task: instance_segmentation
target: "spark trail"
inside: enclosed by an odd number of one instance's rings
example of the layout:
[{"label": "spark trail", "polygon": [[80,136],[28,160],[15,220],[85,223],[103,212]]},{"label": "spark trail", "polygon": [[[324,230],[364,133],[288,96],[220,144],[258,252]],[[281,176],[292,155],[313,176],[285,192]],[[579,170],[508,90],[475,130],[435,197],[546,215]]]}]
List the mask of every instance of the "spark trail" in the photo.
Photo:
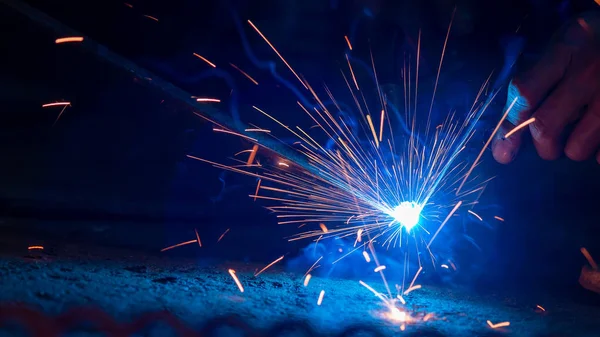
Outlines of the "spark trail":
[{"label": "spark trail", "polygon": [[[417,88],[411,85],[419,82],[418,70],[421,41],[419,33],[416,70],[410,62],[404,67],[404,120],[394,120],[394,116],[388,113],[392,107],[378,82],[374,58],[371,54],[371,64],[378,95],[375,105],[368,104],[352,66],[351,58],[346,55],[348,69],[341,69],[349,96],[354,103],[355,117],[361,122],[357,133],[349,126],[350,122],[346,115],[330,89],[324,85],[324,95],[318,93],[290,64],[254,23],[247,21],[306,90],[310,100],[299,98],[294,109],[307,116],[313,125],[309,127],[293,126],[258,107],[252,107],[298,140],[294,149],[308,161],[309,168],[289,162],[258,160],[261,144],[255,139],[232,132],[228,134],[242,136],[252,144],[248,160],[238,160],[237,164],[227,165],[188,155],[189,158],[208,163],[218,168],[257,178],[258,184],[251,198],[264,200],[273,204],[268,207],[276,216],[279,224],[295,224],[309,229],[294,236],[290,240],[313,238],[317,240],[336,237],[353,239],[356,250],[369,251],[386,286],[387,295],[376,293],[393,314],[395,307],[396,299],[421,286],[414,284],[422,269],[421,251],[426,251],[434,262],[434,255],[430,250],[435,239],[454,214],[469,206],[475,205],[488,180],[471,175],[478,164],[481,155],[473,162],[465,162],[463,151],[475,133],[477,123],[497,93],[485,94],[490,78],[484,82],[470,110],[465,113],[449,112],[443,123],[433,126],[431,115],[434,107],[435,89],[428,112],[417,111]],[[417,252],[419,267],[408,287],[404,287],[409,270],[405,262],[405,276],[397,296],[393,296],[383,273],[385,266],[379,265],[374,246],[388,248],[408,246]],[[394,124],[409,125],[409,135],[395,136],[392,129]],[[445,52],[450,34],[451,23],[443,45]],[[427,137],[423,141],[418,137],[421,132]],[[405,261],[408,261],[408,250],[404,249]],[[442,51],[439,70],[445,57]],[[333,102],[331,108],[324,101]],[[274,131],[267,133],[273,137]]]}]

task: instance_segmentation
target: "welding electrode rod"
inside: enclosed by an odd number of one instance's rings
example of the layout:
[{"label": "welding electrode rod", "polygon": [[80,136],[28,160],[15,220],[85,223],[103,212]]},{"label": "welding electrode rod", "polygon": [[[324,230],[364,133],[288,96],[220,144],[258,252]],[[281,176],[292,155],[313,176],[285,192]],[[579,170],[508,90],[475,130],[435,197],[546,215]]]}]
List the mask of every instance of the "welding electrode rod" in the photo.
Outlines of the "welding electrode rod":
[{"label": "welding electrode rod", "polygon": [[[199,104],[190,94],[125,58],[111,51],[106,47],[85,36],[83,41],[79,43],[82,49],[111,64],[128,72],[145,84],[167,94],[172,98],[186,105],[203,116],[236,132],[257,140],[260,145],[291,161],[309,171],[314,171],[306,160],[293,150],[288,148],[281,143],[261,133],[249,133],[244,130],[249,127],[240,122],[236,123],[232,118],[211,106]],[[24,15],[33,21],[52,30],[57,37],[66,36],[84,36],[42,12],[18,0],[0,0],[1,3]]]}]

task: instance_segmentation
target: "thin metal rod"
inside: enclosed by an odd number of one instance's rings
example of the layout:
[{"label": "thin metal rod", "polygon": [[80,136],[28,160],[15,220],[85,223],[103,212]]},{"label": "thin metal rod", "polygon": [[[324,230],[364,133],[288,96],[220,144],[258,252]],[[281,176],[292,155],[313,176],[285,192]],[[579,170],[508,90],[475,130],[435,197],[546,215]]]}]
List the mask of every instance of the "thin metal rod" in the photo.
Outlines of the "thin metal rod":
[{"label": "thin metal rod", "polygon": [[272,151],[309,171],[315,173],[313,167],[301,156],[294,150],[282,143],[261,133],[249,133],[245,131],[249,127],[240,122],[234,121],[231,117],[215,108],[207,105],[201,105],[187,92],[154,74],[124,57],[119,55],[93,40],[40,11],[18,0],[0,0],[0,2],[25,16],[31,20],[53,31],[58,37],[71,36],[84,36],[83,41],[79,44],[83,50],[110,64],[131,74],[145,85],[158,90],[168,95],[172,98],[186,105],[199,114],[236,132],[257,140],[259,145]]}]

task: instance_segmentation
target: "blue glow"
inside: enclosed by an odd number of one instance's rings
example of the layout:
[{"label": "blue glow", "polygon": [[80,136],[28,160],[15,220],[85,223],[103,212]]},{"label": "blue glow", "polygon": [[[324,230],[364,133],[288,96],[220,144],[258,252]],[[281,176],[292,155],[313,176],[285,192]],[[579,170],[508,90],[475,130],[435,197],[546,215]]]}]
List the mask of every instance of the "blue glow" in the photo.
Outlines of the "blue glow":
[{"label": "blue glow", "polygon": [[398,223],[409,231],[415,226],[419,223],[421,213],[422,209],[422,206],[414,202],[404,201],[394,208],[390,214]]}]

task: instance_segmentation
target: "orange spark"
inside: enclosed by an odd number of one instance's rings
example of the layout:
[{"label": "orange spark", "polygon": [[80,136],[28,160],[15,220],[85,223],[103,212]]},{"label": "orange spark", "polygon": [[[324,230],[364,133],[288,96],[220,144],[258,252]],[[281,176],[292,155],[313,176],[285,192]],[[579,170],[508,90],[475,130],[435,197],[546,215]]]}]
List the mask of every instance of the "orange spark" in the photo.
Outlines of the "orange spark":
[{"label": "orange spark", "polygon": [[197,229],[195,229],[195,232],[198,244],[199,244],[199,247],[202,247],[202,245]]},{"label": "orange spark", "polygon": [[347,61],[350,71],[352,78],[357,90],[360,90],[354,73],[349,59],[348,54],[347,53],[346,56]]},{"label": "orange spark", "polygon": [[312,276],[310,275],[312,274],[307,274],[304,280],[304,283],[303,283],[305,287],[307,287]]},{"label": "orange spark", "polygon": [[540,305],[536,305],[537,308],[545,312],[547,310],[544,308]]},{"label": "orange spark", "polygon": [[258,148],[258,145],[254,145],[248,159],[246,164],[248,165],[252,165],[256,156]]},{"label": "orange spark", "polygon": [[252,152],[252,149],[248,149],[250,150],[243,150],[238,152],[233,155],[236,156],[237,156],[243,153],[247,153]]},{"label": "orange spark", "polygon": [[423,321],[427,321],[433,317],[434,315],[433,313],[429,313],[427,314],[423,317]]},{"label": "orange spark", "polygon": [[230,229],[228,228],[219,238],[217,242],[217,243],[221,241],[225,235],[229,232]]},{"label": "orange spark", "polygon": [[[412,288],[417,279],[420,274],[420,273],[422,270],[423,269],[421,265],[418,270],[412,280],[409,286],[409,288]],[[406,292],[405,293],[406,295]]]},{"label": "orange spark", "polygon": [[216,68],[216,65],[204,57],[196,53],[193,53],[193,55],[202,60],[212,67],[215,68]]},{"label": "orange spark", "polygon": [[317,303],[318,307],[319,306],[322,304],[323,298],[325,294],[325,291],[323,290],[321,290]]},{"label": "orange spark", "polygon": [[282,61],[288,68],[296,77],[302,84],[308,91],[308,88],[304,82],[305,81],[302,81],[300,77],[293,69],[283,57],[271,43],[255,25],[249,20],[247,22],[251,25],[254,30],[259,34],[272,49],[279,57]]},{"label": "orange spark", "polygon": [[402,294],[407,295],[411,292],[413,291],[421,288],[421,285],[415,285],[410,287]]},{"label": "orange spark", "polygon": [[69,37],[57,38],[55,41],[56,44],[66,43],[73,42],[81,42],[85,39],[83,37],[79,36],[75,36],[73,37]]},{"label": "orange spark", "polygon": [[378,292],[370,286],[361,280],[359,280],[359,284],[360,284],[366,288],[370,291],[377,297],[384,302],[388,303],[387,302],[387,299],[384,297]]},{"label": "orange spark", "polygon": [[[313,270],[317,268],[318,268],[317,263],[324,257],[323,256],[319,257],[315,262],[307,271],[306,274],[307,275]],[[318,240],[317,241],[318,243]]]},{"label": "orange spark", "polygon": [[44,108],[48,107],[61,106],[69,106],[72,104],[69,102],[53,102],[55,103],[51,103],[43,104],[42,107]]},{"label": "orange spark", "polygon": [[228,271],[231,276],[234,280],[234,281],[238,287],[238,288],[243,294],[244,290],[244,289],[236,274],[235,270],[231,269],[228,270]]},{"label": "orange spark", "polygon": [[270,133],[271,131],[266,129],[254,128],[249,128],[244,130],[246,131],[244,132],[259,132]]},{"label": "orange spark", "polygon": [[582,247],[580,250],[592,268],[592,269],[597,270],[598,268],[598,266],[585,247]]},{"label": "orange spark", "polygon": [[277,259],[269,264],[254,275],[255,277],[259,275],[266,270],[275,264],[280,261],[285,257],[283,256],[282,256]]},{"label": "orange spark", "polygon": [[504,327],[510,326],[510,322],[506,321],[507,322],[502,322],[494,324],[489,320],[487,320],[487,324],[493,329]]},{"label": "orange spark", "polygon": [[498,216],[494,216],[494,217],[496,220],[504,222],[505,220],[502,218]]},{"label": "orange spark", "polygon": [[386,266],[384,265],[380,266],[379,266],[374,269],[374,272],[379,272],[386,269]]},{"label": "orange spark", "polygon": [[533,117],[529,119],[518,125],[506,134],[505,133],[504,139],[506,139],[508,138],[519,130],[532,123],[535,122],[536,119]]},{"label": "orange spark", "polygon": [[152,16],[148,15],[142,15],[147,18],[148,18],[157,22],[159,21],[158,19]]},{"label": "orange spark", "polygon": [[284,162],[279,162],[278,165],[280,166],[289,167],[289,164],[288,164]]},{"label": "orange spark", "polygon": [[29,245],[28,250],[42,250],[45,248],[42,246],[36,245],[34,246],[30,246]]},{"label": "orange spark", "polygon": [[319,224],[319,225],[321,229],[324,233],[328,233],[328,228],[322,223]]},{"label": "orange spark", "polygon": [[242,134],[227,130],[223,129],[221,129],[213,128],[213,131],[216,132],[220,132],[229,134],[245,138],[252,141],[257,142],[257,140],[253,138],[246,136]]},{"label": "orange spark", "polygon": [[128,3],[124,3],[124,5],[130,8],[134,8],[132,7],[134,6]]},{"label": "orange spark", "polygon": [[357,242],[362,242],[362,236],[363,230],[362,228],[358,230],[357,233]]},{"label": "orange spark", "polygon": [[192,240],[184,242],[171,246],[164,248],[160,250],[162,252],[175,248],[186,245],[193,243],[198,242],[195,238],[194,240]]},{"label": "orange spark", "polygon": [[483,221],[482,217],[477,214],[471,210],[468,210],[468,214],[469,213],[475,216],[478,220]]},{"label": "orange spark", "polygon": [[487,141],[483,147],[468,171],[465,175],[460,185],[457,190],[456,194],[457,196],[464,185],[475,167],[479,162],[484,152],[488,147],[491,142],[510,112],[517,101],[519,97],[515,97],[511,104],[507,109],[495,128]]},{"label": "orange spark", "polygon": [[363,251],[363,255],[367,263],[369,263],[371,260],[369,255],[367,251]]},{"label": "orange spark", "polygon": [[441,264],[441,267],[447,269],[449,268],[448,265],[444,264]]},{"label": "orange spark", "polygon": [[255,193],[254,200],[255,201],[256,201],[258,194],[259,188],[260,190],[261,180],[263,179],[258,179],[258,180]]},{"label": "orange spark", "polygon": [[[438,85],[441,72],[443,61],[445,57],[446,50],[451,30],[456,12],[456,8],[455,6],[448,28],[445,40],[443,46],[441,54],[440,62],[439,62],[437,74],[433,90],[433,94],[432,97],[429,111],[429,115],[431,115],[437,90]],[[421,31],[419,31],[419,44],[420,42],[420,37]],[[417,61],[419,58],[417,55]]]},{"label": "orange spark", "polygon": [[383,130],[385,115],[385,111],[383,108],[381,111],[380,124],[379,141],[381,142],[382,140]]},{"label": "orange spark", "polygon": [[258,82],[248,74],[247,73],[243,71],[235,65],[231,63],[229,63],[230,65],[241,73],[252,82],[256,85],[258,85]]},{"label": "orange spark", "polygon": [[196,98],[196,101],[199,102],[209,102],[220,103],[221,101],[220,99],[212,98]]},{"label": "orange spark", "polygon": [[429,248],[441,230],[443,228],[450,218],[462,204],[462,201],[459,201],[454,207],[442,223],[438,228],[437,230],[427,245],[427,248]]},{"label": "orange spark", "polygon": [[376,147],[379,147],[379,141],[373,124],[372,119],[370,115],[367,115],[366,117],[370,128],[376,144]]},{"label": "orange spark", "polygon": [[349,40],[348,36],[344,36],[345,40],[346,41],[348,46],[351,51],[353,50],[350,40]]}]

